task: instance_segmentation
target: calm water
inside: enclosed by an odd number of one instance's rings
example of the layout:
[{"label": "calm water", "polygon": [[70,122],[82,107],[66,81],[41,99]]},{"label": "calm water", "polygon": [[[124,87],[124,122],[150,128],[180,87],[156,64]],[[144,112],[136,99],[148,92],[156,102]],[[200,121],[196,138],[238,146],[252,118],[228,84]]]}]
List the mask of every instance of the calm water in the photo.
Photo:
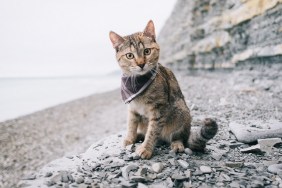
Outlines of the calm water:
[{"label": "calm water", "polygon": [[97,77],[93,76],[89,76],[52,78],[0,78],[0,122],[10,119],[25,115],[62,103],[70,101],[75,99],[93,94],[107,91],[112,90],[119,87],[120,83],[120,76],[119,72],[114,74],[106,75]]}]

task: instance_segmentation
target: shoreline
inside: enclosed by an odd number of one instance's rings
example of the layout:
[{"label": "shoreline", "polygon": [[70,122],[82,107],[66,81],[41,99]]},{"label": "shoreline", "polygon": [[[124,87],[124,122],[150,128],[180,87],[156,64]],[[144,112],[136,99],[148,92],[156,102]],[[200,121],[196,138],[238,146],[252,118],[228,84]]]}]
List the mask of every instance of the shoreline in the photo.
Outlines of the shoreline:
[{"label": "shoreline", "polygon": [[14,187],[19,180],[18,178],[33,172],[39,169],[45,164],[55,159],[63,156],[79,154],[89,147],[94,142],[109,135],[113,134],[126,128],[125,121],[126,106],[121,102],[119,90],[115,90],[101,93],[97,93],[92,95],[54,106],[28,115],[5,121],[0,123],[0,153],[2,153],[0,160],[0,187],[4,187],[8,185]]}]

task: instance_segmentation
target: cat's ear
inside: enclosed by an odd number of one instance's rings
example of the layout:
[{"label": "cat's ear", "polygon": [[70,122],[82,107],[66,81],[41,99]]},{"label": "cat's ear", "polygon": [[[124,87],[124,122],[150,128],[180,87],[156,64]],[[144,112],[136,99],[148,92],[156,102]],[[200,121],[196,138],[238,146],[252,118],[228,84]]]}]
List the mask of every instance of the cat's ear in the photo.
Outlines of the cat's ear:
[{"label": "cat's ear", "polygon": [[125,39],[119,35],[112,31],[110,31],[109,36],[113,46],[115,49],[121,44],[125,41]]},{"label": "cat's ear", "polygon": [[147,24],[147,25],[143,33],[145,34],[143,35],[153,38],[155,40],[156,35],[155,34],[155,29],[154,24],[152,20],[150,20]]}]

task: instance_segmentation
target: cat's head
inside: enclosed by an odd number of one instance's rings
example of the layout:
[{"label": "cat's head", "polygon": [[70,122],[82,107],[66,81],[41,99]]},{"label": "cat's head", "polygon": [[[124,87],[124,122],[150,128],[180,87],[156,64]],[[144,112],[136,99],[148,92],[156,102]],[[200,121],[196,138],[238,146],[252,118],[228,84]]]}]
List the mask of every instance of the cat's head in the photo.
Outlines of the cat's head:
[{"label": "cat's head", "polygon": [[159,46],[156,42],[155,28],[154,27],[153,21],[150,20],[147,25],[144,31],[142,32],[135,33],[131,35],[125,36],[123,37],[119,35],[112,31],[109,33],[110,39],[116,51],[116,58],[123,72],[128,75],[142,75],[153,69],[157,65],[159,57]]}]

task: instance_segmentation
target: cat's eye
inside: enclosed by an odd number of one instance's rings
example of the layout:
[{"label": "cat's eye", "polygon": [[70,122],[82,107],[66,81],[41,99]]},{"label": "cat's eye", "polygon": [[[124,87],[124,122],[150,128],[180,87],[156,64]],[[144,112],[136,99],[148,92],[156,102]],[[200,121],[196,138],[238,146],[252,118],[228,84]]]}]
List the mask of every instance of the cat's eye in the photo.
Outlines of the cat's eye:
[{"label": "cat's eye", "polygon": [[127,59],[133,59],[134,57],[135,56],[131,53],[127,53],[126,55]]},{"label": "cat's eye", "polygon": [[151,51],[151,49],[150,48],[146,48],[145,50],[144,48],[144,55],[150,55]]}]

